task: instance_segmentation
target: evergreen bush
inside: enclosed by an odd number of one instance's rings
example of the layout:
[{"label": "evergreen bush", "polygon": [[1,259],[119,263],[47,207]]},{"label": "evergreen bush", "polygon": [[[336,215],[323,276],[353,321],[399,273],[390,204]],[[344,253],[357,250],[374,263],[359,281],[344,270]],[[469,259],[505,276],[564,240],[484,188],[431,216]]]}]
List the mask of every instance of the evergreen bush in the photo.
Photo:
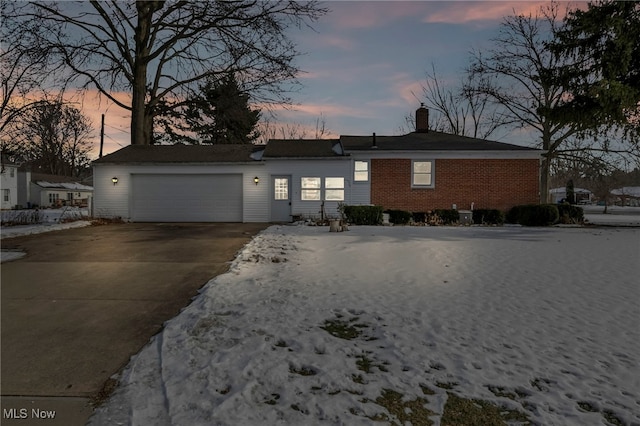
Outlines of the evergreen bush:
[{"label": "evergreen bush", "polygon": [[427,213],[423,212],[416,212],[412,213],[412,218],[414,223],[425,223],[427,218]]},{"label": "evergreen bush", "polygon": [[355,225],[379,225],[382,221],[382,214],[383,208],[379,206],[358,205],[356,206],[344,205],[344,214],[348,222]]},{"label": "evergreen bush", "polygon": [[474,224],[497,225],[502,225],[505,220],[505,216],[503,212],[499,210],[495,209],[474,209],[473,212],[473,220]]},{"label": "evergreen bush", "polygon": [[385,213],[388,213],[390,222],[397,225],[403,225],[408,224],[411,218],[412,218],[412,214],[408,211],[400,210],[386,210]]},{"label": "evergreen bush", "polygon": [[553,204],[543,204],[539,205],[526,205],[514,206],[507,214],[507,221],[511,223],[517,223],[526,226],[548,226],[557,223],[559,219],[559,214],[558,207]]},{"label": "evergreen bush", "polygon": [[456,224],[459,222],[459,214],[458,210],[454,209],[435,209],[434,212],[440,219],[443,225],[447,225]]}]

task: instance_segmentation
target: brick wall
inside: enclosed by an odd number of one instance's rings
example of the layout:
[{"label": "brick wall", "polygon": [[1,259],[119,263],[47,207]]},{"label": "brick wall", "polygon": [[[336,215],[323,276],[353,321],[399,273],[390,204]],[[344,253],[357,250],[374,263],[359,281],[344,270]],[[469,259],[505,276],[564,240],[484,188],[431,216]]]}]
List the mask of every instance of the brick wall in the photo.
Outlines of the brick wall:
[{"label": "brick wall", "polygon": [[539,199],[539,161],[535,159],[492,159],[488,160],[468,159],[434,159],[434,188],[411,188],[411,159],[372,159],[371,164],[371,202],[387,209],[398,209],[419,212],[440,208],[450,209],[454,203],[458,209],[469,209],[472,202],[475,208],[491,208],[506,210],[515,205],[537,203]]}]

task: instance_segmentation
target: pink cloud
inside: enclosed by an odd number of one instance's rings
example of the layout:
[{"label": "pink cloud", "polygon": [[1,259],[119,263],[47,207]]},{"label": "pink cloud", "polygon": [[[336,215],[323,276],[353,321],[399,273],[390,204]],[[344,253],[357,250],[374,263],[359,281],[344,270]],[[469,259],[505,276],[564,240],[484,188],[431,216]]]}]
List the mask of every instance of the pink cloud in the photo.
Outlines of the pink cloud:
[{"label": "pink cloud", "polygon": [[[113,152],[131,143],[130,134],[131,116],[130,111],[124,109],[118,106],[94,90],[85,91],[83,98],[79,98],[75,95],[65,96],[66,100],[70,102],[82,110],[85,115],[91,120],[94,130],[95,140],[93,148],[90,154],[91,158],[97,159],[99,155],[101,116],[105,114],[105,125],[103,155]],[[130,104],[131,100],[131,95],[127,92],[118,92],[112,94],[117,100],[126,104]]]},{"label": "pink cloud", "polygon": [[410,2],[404,1],[400,2],[388,1],[381,2],[373,1],[348,1],[344,2],[333,2],[328,5],[331,11],[327,18],[333,26],[339,29],[359,29],[376,27],[389,24],[391,21],[405,17],[414,15],[419,12],[424,11],[426,2]]},{"label": "pink cloud", "polygon": [[[551,4],[547,1],[468,1],[462,2],[455,1],[448,2],[433,12],[427,14],[422,22],[433,23],[467,23],[483,21],[498,21],[505,17],[513,14],[534,15],[540,12],[541,8],[547,7]],[[567,4],[573,7],[586,8],[586,2],[560,4],[558,8],[558,19],[564,18]]]},{"label": "pink cloud", "polygon": [[357,43],[353,40],[345,37],[341,37],[333,34],[327,35],[321,35],[314,38],[315,43],[319,46],[324,47],[337,48],[341,50],[350,51],[356,49]]}]

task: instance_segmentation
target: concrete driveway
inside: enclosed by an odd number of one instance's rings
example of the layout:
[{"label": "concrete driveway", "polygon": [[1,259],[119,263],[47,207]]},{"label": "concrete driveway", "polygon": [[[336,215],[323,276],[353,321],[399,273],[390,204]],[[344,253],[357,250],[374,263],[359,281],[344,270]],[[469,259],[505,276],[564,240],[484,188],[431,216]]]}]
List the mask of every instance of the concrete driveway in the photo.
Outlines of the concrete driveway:
[{"label": "concrete driveway", "polygon": [[113,384],[110,378],[161,329],[163,323],[180,312],[197,293],[198,289],[214,276],[226,272],[237,251],[257,233],[269,225],[263,224],[118,224],[89,227],[2,240],[2,249],[22,249],[28,253],[23,259],[1,264],[1,364],[2,424],[42,424],[42,416],[56,416],[45,424],[77,425],[85,423],[92,410],[88,402],[106,392]]}]

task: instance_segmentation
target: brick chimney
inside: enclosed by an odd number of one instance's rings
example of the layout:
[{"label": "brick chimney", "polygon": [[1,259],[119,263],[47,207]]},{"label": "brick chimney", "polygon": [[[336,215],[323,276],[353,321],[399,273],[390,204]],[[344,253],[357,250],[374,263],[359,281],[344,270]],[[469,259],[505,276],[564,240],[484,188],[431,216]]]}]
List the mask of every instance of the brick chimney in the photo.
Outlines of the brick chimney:
[{"label": "brick chimney", "polygon": [[421,107],[416,110],[415,122],[416,120],[416,133],[428,133],[428,123],[429,113],[428,109],[424,105],[424,103],[421,103]]}]

